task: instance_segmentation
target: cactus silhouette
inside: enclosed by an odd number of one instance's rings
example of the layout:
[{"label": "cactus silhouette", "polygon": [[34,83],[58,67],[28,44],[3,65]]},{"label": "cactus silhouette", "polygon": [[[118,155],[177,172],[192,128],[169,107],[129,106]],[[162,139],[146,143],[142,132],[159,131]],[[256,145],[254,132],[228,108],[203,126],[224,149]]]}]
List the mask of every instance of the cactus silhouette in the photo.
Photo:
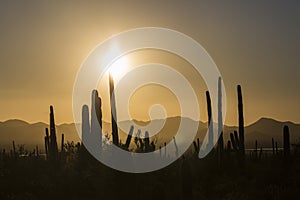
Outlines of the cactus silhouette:
[{"label": "cactus silhouette", "polygon": [[219,77],[218,82],[218,134],[220,134],[218,140],[218,144],[217,148],[218,152],[218,158],[219,166],[221,165],[223,157],[224,146],[223,131],[223,127],[222,104],[222,81],[221,77]]},{"label": "cactus silhouette", "polygon": [[177,145],[175,137],[173,137],[173,140],[175,148],[175,155],[177,159],[179,155],[179,150]]},{"label": "cactus silhouette", "polygon": [[243,149],[241,149],[240,142],[241,144],[241,139],[240,139],[237,131],[234,131],[234,133],[230,133],[230,139],[233,150],[236,152],[237,156],[237,158],[242,169],[243,169],[244,165],[244,158],[245,160],[244,156],[246,155],[242,154]]},{"label": "cactus silhouette", "polygon": [[212,149],[213,147],[214,134],[213,129],[212,111],[211,104],[211,100],[209,91],[206,91],[207,108],[208,120],[208,142],[207,147],[208,149]]},{"label": "cactus silhouette", "polygon": [[82,108],[82,128],[81,126],[82,130],[82,138],[83,144],[86,144],[87,140],[87,138],[88,138],[91,131],[89,119],[89,109],[87,105],[83,105]]},{"label": "cactus silhouette", "polygon": [[44,137],[45,143],[45,149],[46,157],[48,160],[49,156],[49,152],[50,144],[50,140],[48,128],[45,128],[45,139]]},{"label": "cactus silhouette", "polygon": [[[97,90],[93,90],[92,92],[91,99],[91,133],[95,135],[99,135],[100,145],[100,149],[102,149],[102,110],[101,108],[102,104],[101,99],[98,94],[98,92]],[[97,130],[99,130],[99,125],[100,126],[100,130],[98,133]]]},{"label": "cactus silhouette", "polygon": [[125,149],[128,150],[129,148],[130,143],[132,138],[132,135],[134,130],[134,126],[132,125],[130,128],[130,130],[127,137],[125,145]]},{"label": "cactus silhouette", "polygon": [[113,144],[118,146],[119,144],[118,130],[117,121],[116,105],[115,100],[114,85],[114,81],[112,76],[110,73],[109,78],[109,82],[110,96],[111,112],[111,116],[112,130]]},{"label": "cactus silhouette", "polygon": [[50,140],[49,151],[49,155],[50,159],[55,160],[59,159],[58,158],[58,149],[56,135],[56,129],[55,124],[54,113],[53,106],[50,106]]},{"label": "cactus silhouette", "polygon": [[145,134],[144,142],[145,152],[149,152],[151,148],[150,147],[150,140],[148,131],[146,131]]},{"label": "cactus silhouette", "polygon": [[242,156],[243,155],[245,154],[245,150],[244,137],[244,120],[243,107],[242,90],[240,85],[237,86],[238,100],[238,110],[239,126],[239,145]]},{"label": "cactus silhouette", "polygon": [[238,144],[238,138],[234,136],[237,134],[234,135],[233,133],[230,133],[230,138],[232,147],[234,151],[238,152],[239,149]]},{"label": "cactus silhouette", "polygon": [[245,151],[244,134],[244,122],[243,105],[242,90],[240,85],[237,86],[238,100],[238,108],[239,128],[238,126],[239,132],[239,158],[240,164],[242,169],[244,169],[245,165]]}]

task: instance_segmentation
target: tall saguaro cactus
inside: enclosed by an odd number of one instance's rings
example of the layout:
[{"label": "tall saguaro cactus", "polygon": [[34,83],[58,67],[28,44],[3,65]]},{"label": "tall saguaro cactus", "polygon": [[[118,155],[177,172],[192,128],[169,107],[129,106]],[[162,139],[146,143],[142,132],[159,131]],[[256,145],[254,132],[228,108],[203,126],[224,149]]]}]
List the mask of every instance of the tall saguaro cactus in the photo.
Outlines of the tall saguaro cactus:
[{"label": "tall saguaro cactus", "polygon": [[89,121],[89,109],[87,105],[83,105],[82,110],[82,138],[83,144],[87,144],[88,139],[86,138],[89,137],[89,135],[91,131]]},{"label": "tall saguaro cactus", "polygon": [[221,161],[223,157],[224,146],[223,131],[223,124],[222,107],[222,79],[223,78],[219,77],[218,82],[218,134],[220,134],[218,141],[218,156],[219,164],[221,164]]},{"label": "tall saguaro cactus", "polygon": [[[92,99],[91,116],[91,130],[92,134],[100,134],[99,135],[100,143],[101,147],[100,147],[102,150],[102,110],[101,108],[102,104],[101,99],[98,95],[98,91],[97,90],[93,90],[92,93]],[[98,133],[97,130],[99,130],[99,126],[100,128],[100,132]]]},{"label": "tall saguaro cactus", "polygon": [[244,120],[243,107],[242,90],[240,85],[237,86],[238,100],[238,109],[239,127],[239,142],[240,152],[242,156],[242,160],[244,158],[245,152],[244,135]]},{"label": "tall saguaro cactus", "polygon": [[213,129],[213,122],[212,115],[211,100],[209,91],[206,91],[207,108],[208,120],[208,149],[212,149],[213,147],[214,134]]},{"label": "tall saguaro cactus", "polygon": [[50,106],[50,145],[49,152],[52,160],[53,158],[54,160],[58,158],[58,150],[56,134],[56,129],[55,124],[54,113],[53,106]]},{"label": "tall saguaro cactus", "polygon": [[114,85],[114,81],[112,76],[110,73],[109,78],[110,96],[111,112],[111,116],[112,130],[113,144],[118,146],[119,144],[118,130],[117,121],[116,105],[115,100]]}]

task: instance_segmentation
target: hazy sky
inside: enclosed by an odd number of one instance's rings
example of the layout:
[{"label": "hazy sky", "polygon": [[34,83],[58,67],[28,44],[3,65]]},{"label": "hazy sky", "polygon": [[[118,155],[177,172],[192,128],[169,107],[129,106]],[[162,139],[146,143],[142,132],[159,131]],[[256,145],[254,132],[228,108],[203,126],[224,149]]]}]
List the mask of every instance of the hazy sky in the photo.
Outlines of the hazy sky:
[{"label": "hazy sky", "polygon": [[300,2],[274,1],[268,3],[264,1],[259,3],[234,1],[225,1],[220,3],[193,1],[126,1],[19,1],[1,1],[0,8],[0,120],[2,121],[12,118],[24,119],[30,122],[48,121],[48,105],[54,104],[57,123],[72,122],[72,93],[73,83],[80,65],[94,47],[108,37],[119,32],[138,27],[153,26],[169,28],[185,33],[195,39],[207,50],[218,66],[222,74],[227,93],[227,124],[236,124],[237,120],[236,95],[236,85],[241,84],[243,88],[245,109],[245,118],[246,124],[252,123],[261,117],[271,117],[279,120],[300,122],[300,94],[299,90],[300,80],[300,37]]}]

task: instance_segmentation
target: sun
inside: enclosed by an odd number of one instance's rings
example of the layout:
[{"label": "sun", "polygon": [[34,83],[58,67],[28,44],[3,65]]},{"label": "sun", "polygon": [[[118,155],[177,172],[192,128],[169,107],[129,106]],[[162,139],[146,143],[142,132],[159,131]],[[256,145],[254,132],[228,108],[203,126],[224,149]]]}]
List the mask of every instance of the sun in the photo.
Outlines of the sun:
[{"label": "sun", "polygon": [[109,69],[109,73],[114,77],[112,78],[119,80],[125,75],[128,70],[129,66],[129,59],[125,56],[122,57],[117,60],[111,65]]}]

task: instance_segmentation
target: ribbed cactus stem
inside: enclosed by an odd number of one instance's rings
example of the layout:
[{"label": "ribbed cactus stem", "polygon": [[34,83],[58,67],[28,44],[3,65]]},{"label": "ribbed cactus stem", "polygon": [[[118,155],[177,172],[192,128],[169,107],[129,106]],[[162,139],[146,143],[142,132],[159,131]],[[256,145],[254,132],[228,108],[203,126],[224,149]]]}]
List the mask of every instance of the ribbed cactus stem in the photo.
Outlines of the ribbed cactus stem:
[{"label": "ribbed cactus stem", "polygon": [[212,110],[211,105],[211,100],[209,91],[206,91],[207,108],[208,120],[208,149],[212,149],[213,147],[213,142],[214,138],[213,127]]},{"label": "ribbed cactus stem", "polygon": [[50,141],[48,128],[45,128],[45,135],[46,133],[45,138],[45,149],[46,157],[48,160],[49,154],[49,148],[51,148],[50,145]]},{"label": "ribbed cactus stem", "polygon": [[[83,105],[82,108],[82,125],[81,129],[82,128],[81,132],[82,136],[82,140],[83,144],[87,144],[89,135],[90,135],[91,131],[90,123],[89,118],[89,109],[87,105]],[[94,128],[93,131],[95,131]],[[93,125],[95,125],[94,123]]]},{"label": "ribbed cactus stem", "polygon": [[98,92],[97,90],[93,90],[92,92],[91,101],[91,133],[98,136],[99,134],[99,141],[100,139],[99,145],[100,143],[100,149],[102,149],[102,114],[101,103],[102,105],[101,99],[98,94]]},{"label": "ribbed cactus stem", "polygon": [[239,143],[240,151],[242,155],[242,157],[245,153],[244,135],[244,120],[243,107],[242,90],[240,85],[237,86],[238,100],[238,109],[239,125]]},{"label": "ribbed cactus stem", "polygon": [[114,85],[114,81],[112,76],[110,73],[109,78],[110,96],[111,112],[111,116],[112,130],[113,144],[118,146],[119,141],[118,132],[117,120],[116,105],[115,100]]},{"label": "ribbed cactus stem", "polygon": [[224,147],[223,130],[223,124],[222,107],[222,79],[223,78],[219,77],[218,82],[218,134],[220,134],[218,141],[219,160],[219,164],[221,161]]},{"label": "ribbed cactus stem", "polygon": [[56,129],[55,124],[54,113],[53,106],[50,106],[50,147],[51,147],[49,152],[52,159],[57,159],[58,155],[58,151],[56,135]]}]

